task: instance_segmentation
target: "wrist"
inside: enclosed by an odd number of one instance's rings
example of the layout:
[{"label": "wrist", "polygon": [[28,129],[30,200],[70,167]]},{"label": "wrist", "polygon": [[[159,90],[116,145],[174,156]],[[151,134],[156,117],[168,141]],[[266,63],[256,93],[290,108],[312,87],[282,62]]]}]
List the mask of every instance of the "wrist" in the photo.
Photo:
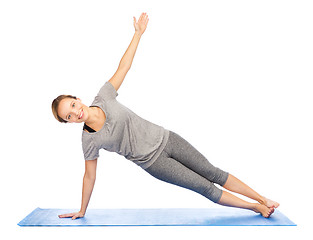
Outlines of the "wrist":
[{"label": "wrist", "polygon": [[138,31],[135,31],[134,35],[139,36],[137,37],[141,38],[142,34]]},{"label": "wrist", "polygon": [[83,215],[85,215],[85,212],[87,211],[83,210],[78,211]]}]

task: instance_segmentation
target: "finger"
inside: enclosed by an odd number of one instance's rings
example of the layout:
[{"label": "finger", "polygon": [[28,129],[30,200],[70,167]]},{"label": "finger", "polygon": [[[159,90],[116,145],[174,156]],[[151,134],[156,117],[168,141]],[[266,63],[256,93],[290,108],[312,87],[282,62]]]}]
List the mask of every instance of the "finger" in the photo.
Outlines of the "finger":
[{"label": "finger", "polygon": [[137,18],[133,17],[133,24],[135,28],[136,26],[136,19]]},{"label": "finger", "polygon": [[65,214],[60,217],[64,218],[68,218],[73,216],[73,214]]},{"label": "finger", "polygon": [[65,214],[59,215],[59,218],[64,218],[71,217],[75,214],[72,213],[68,213],[70,214]]},{"label": "finger", "polygon": [[142,13],[139,19],[139,21],[143,21],[142,20],[145,14],[143,13]]},{"label": "finger", "polygon": [[81,215],[79,214],[75,214],[72,218],[72,220],[74,220],[81,217]]},{"label": "finger", "polygon": [[148,15],[146,15],[145,18],[145,22],[147,22],[149,18],[148,19]]}]

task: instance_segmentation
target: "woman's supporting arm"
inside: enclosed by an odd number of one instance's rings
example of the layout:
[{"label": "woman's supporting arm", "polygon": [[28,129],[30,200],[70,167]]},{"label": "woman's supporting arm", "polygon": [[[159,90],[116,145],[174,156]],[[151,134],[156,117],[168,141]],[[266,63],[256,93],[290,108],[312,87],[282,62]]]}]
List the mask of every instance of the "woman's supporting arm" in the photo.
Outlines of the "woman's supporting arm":
[{"label": "woman's supporting arm", "polygon": [[83,181],[82,195],[81,208],[79,212],[64,214],[58,216],[61,218],[71,217],[74,221],[74,219],[84,217],[85,214],[87,209],[90,198],[92,193],[96,178],[97,159],[93,160],[91,160],[85,161],[85,172],[84,176]]},{"label": "woman's supporting arm", "polygon": [[121,85],[125,77],[131,66],[139,43],[142,35],[145,31],[149,20],[147,15],[145,14],[147,13],[142,13],[137,23],[135,16],[134,18],[134,22],[135,32],[130,44],[129,45],[120,62],[117,70],[110,80],[109,81],[117,91]]},{"label": "woman's supporting arm", "polygon": [[84,215],[87,209],[88,204],[92,193],[96,178],[96,171],[97,163],[97,159],[93,160],[91,160],[85,161],[85,172],[83,180],[82,197],[81,207],[80,212]]}]

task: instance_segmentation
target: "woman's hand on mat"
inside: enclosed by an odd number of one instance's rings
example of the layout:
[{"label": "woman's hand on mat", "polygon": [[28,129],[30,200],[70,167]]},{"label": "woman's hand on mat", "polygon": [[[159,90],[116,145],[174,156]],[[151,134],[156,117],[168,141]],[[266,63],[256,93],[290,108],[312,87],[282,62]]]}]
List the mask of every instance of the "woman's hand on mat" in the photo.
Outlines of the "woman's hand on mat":
[{"label": "woman's hand on mat", "polygon": [[59,215],[59,218],[72,218],[72,220],[75,220],[76,218],[80,218],[84,217],[84,214],[81,212],[77,212],[73,213],[63,214]]},{"label": "woman's hand on mat", "polygon": [[149,19],[147,14],[146,13],[142,13],[138,21],[137,22],[135,17],[133,17],[134,21],[134,23],[135,31],[139,33],[141,35],[145,32]]}]

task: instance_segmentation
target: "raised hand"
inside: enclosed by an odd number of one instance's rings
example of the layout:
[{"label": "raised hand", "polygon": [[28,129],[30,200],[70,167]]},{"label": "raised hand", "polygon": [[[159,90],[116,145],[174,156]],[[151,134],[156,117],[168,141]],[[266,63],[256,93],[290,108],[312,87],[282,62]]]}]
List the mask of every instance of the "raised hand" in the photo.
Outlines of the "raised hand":
[{"label": "raised hand", "polygon": [[133,16],[134,22],[135,31],[139,33],[141,35],[145,32],[149,19],[147,14],[146,13],[142,13],[137,23],[135,16],[134,18]]}]

